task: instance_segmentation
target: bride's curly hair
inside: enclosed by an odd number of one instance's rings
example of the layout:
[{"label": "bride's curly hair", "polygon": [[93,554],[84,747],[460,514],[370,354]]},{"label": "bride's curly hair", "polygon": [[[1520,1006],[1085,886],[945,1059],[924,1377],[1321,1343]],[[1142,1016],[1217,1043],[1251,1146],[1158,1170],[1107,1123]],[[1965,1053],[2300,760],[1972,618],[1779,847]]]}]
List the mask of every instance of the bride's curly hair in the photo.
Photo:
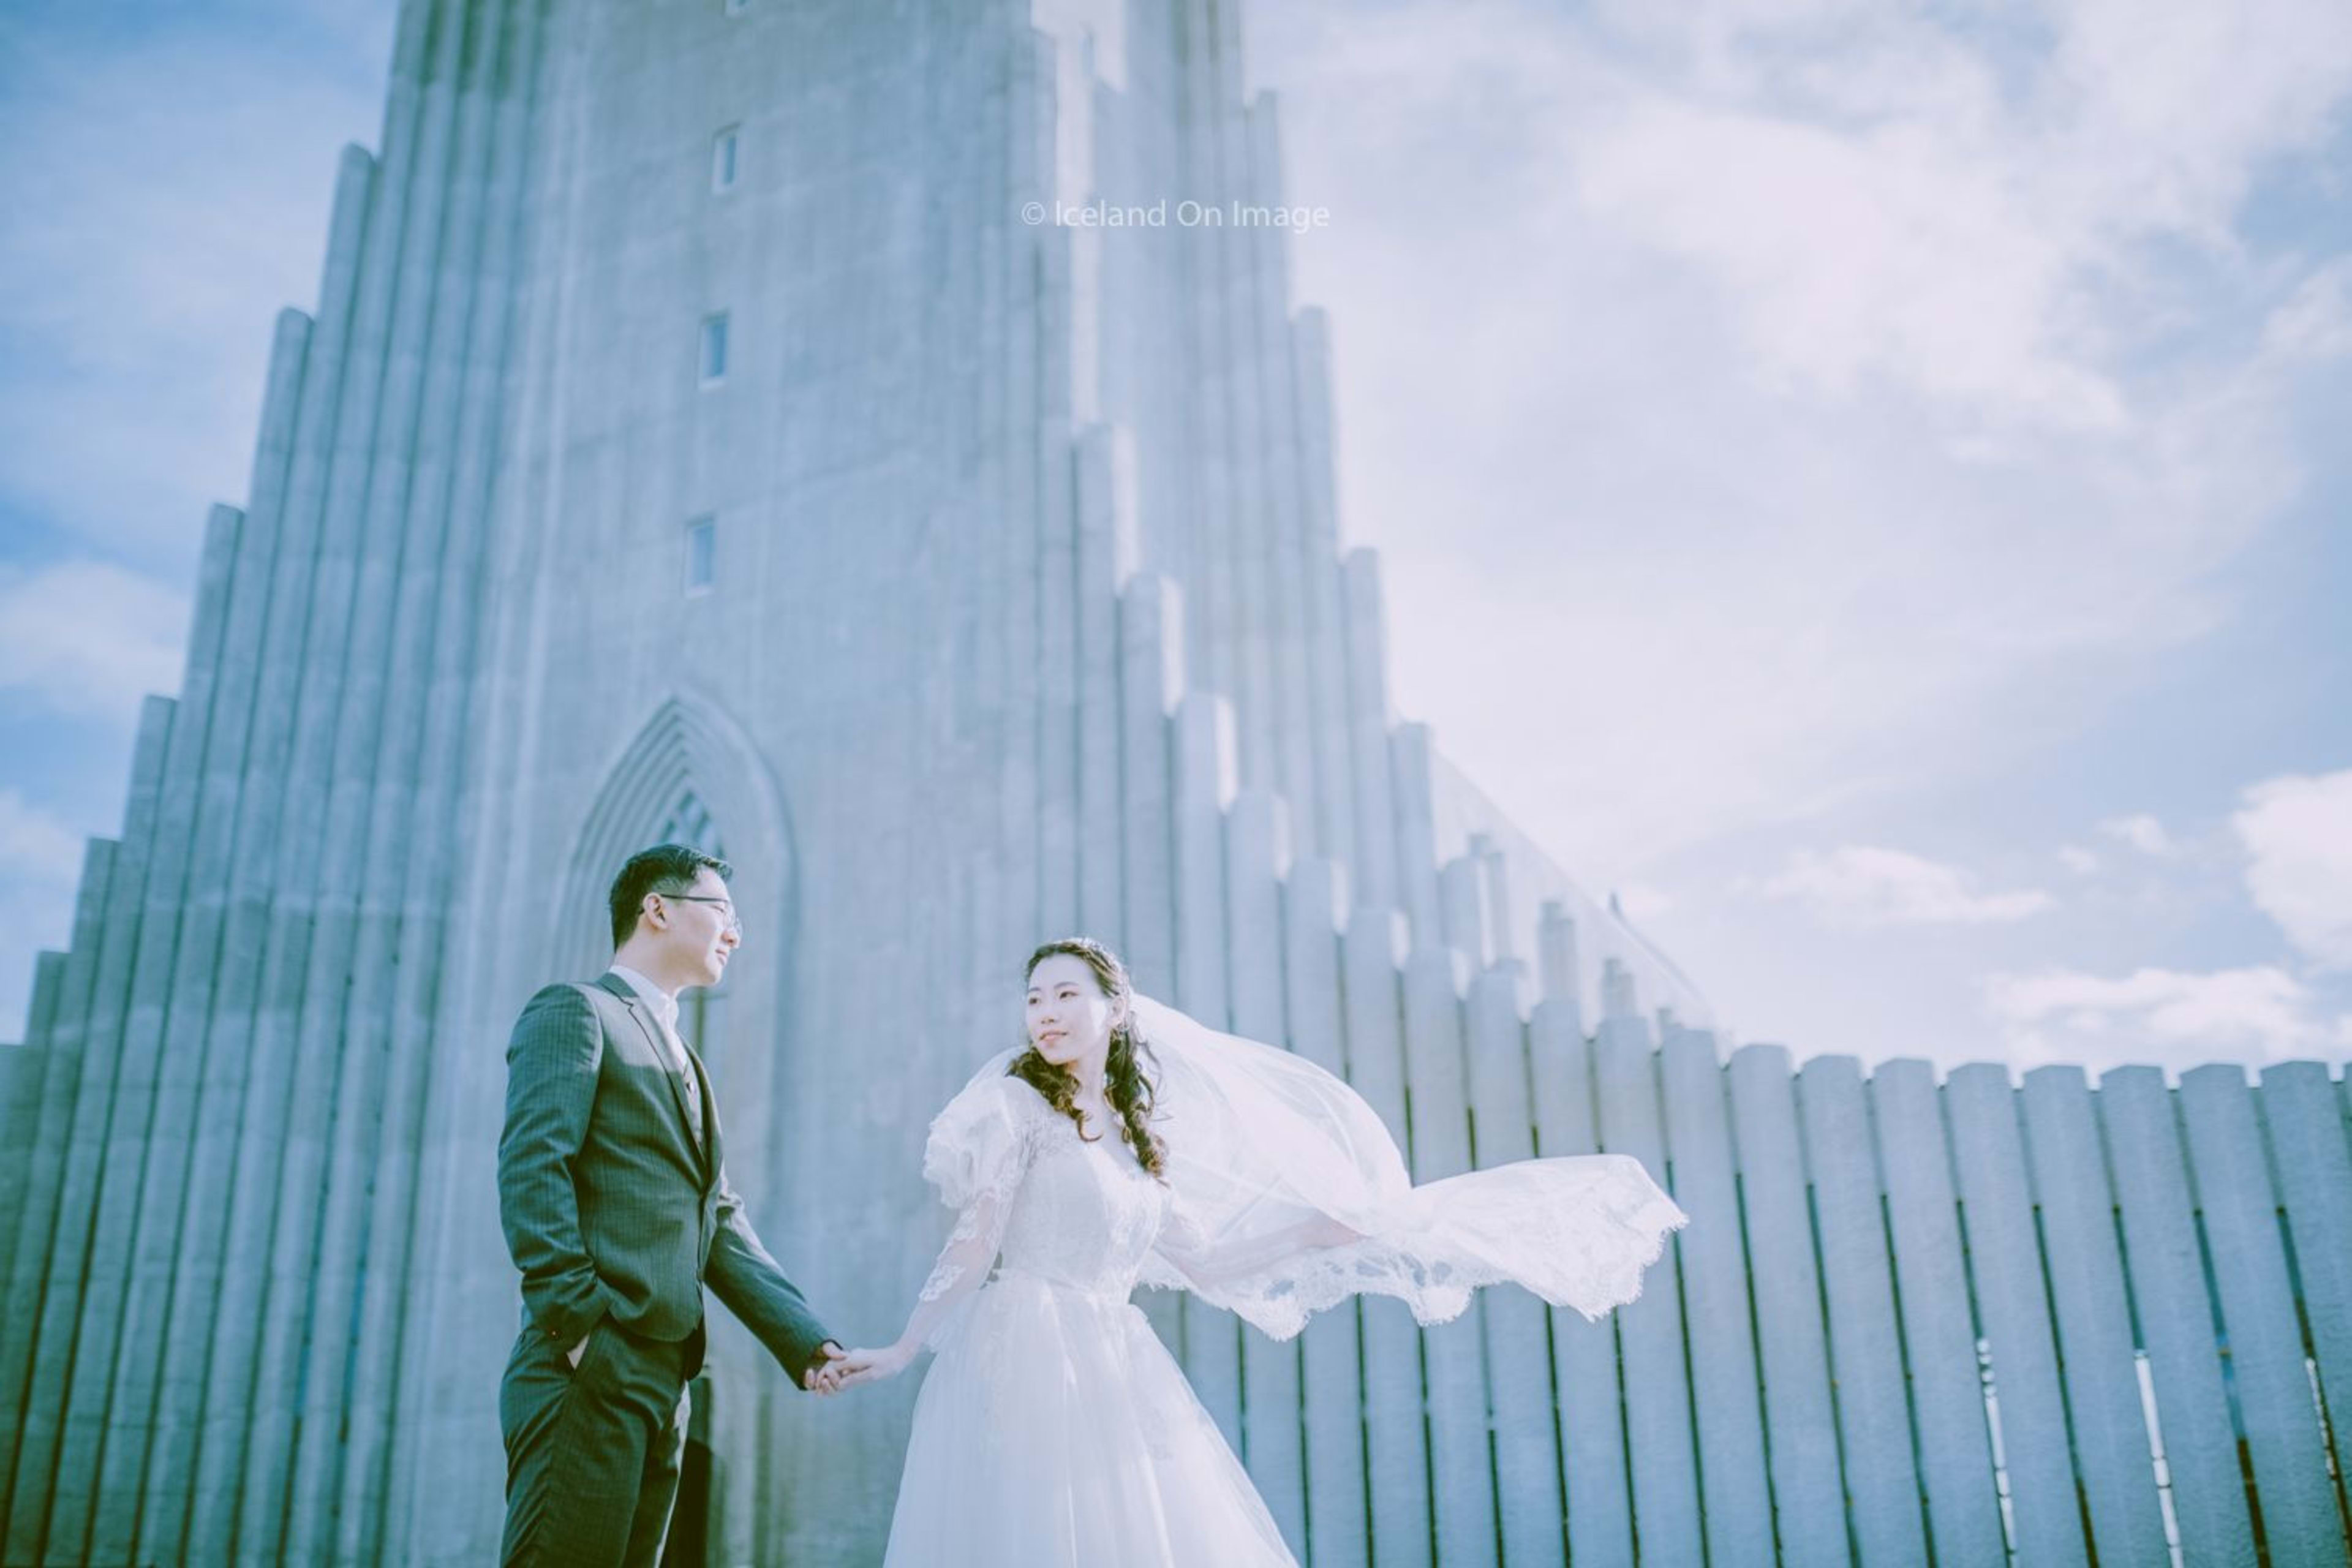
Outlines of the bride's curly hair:
[{"label": "bride's curly hair", "polygon": [[[1166,1144],[1149,1126],[1156,1092],[1156,1057],[1134,1020],[1132,987],[1126,968],[1115,952],[1090,938],[1077,937],[1045,942],[1030,956],[1024,970],[1025,981],[1045,959],[1059,955],[1076,956],[1087,965],[1104,996],[1128,1005],[1125,1016],[1112,1028],[1105,1071],[1106,1098],[1121,1121],[1121,1136],[1144,1169],[1156,1177],[1165,1178]],[[1033,1045],[1016,1057],[1006,1071],[1034,1087],[1054,1108],[1077,1123],[1084,1137],[1084,1121],[1075,1105],[1076,1074],[1045,1058]]]}]

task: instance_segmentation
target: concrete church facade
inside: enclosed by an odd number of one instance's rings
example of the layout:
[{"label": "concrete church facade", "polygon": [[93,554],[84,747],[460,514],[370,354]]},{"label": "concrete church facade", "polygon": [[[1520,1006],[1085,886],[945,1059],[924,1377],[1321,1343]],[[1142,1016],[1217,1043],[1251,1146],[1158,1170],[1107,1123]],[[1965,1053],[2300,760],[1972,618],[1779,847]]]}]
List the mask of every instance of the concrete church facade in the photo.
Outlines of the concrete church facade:
[{"label": "concrete church facade", "polygon": [[[1346,1071],[1408,1145],[1418,1180],[1530,1153],[1633,1152],[1694,1215],[1637,1303],[1593,1325],[1508,1291],[1427,1332],[1385,1301],[1328,1314],[1285,1345],[1170,1298],[1147,1302],[1307,1563],[1624,1561],[1888,1561],[1996,1552],[2140,1551],[2159,1515],[2147,1454],[2067,1437],[2125,1400],[2137,1341],[2155,1368],[2182,1540],[2232,1550],[2258,1479],[2269,1540],[2317,1540],[2336,1517],[2321,1425],[2287,1373],[2352,1386],[2352,1288],[2342,1101],[2324,1066],[2247,1089],[2238,1068],[2129,1080],[1928,1072],[1748,1047],[1723,1064],[1687,982],[1516,831],[1388,700],[1378,562],[1340,546],[1324,318],[1291,306],[1281,232],[1229,223],[1091,230],[1032,217],[1060,205],[1281,205],[1274,105],[1244,95],[1231,0],[998,0],[927,7],[738,0],[403,0],[381,153],[344,153],[317,311],[279,319],[247,504],[210,516],[184,689],[143,711],[122,835],[89,846],[68,952],[40,956],[24,1047],[6,1051],[0,1185],[6,1560],[472,1563],[496,1549],[502,1474],[494,1393],[517,1317],[492,1182],[509,1023],[537,985],[602,967],[602,889],[630,849],[677,837],[729,856],[747,941],[723,987],[689,1006],[755,1223],[838,1334],[855,1342],[894,1331],[946,1226],[917,1173],[927,1118],[1014,1026],[1019,962],[1039,938],[1085,930],[1120,946],[1147,991]],[[913,1386],[809,1400],[717,1311],[673,1560],[854,1563],[879,1556]],[[2187,1150],[2202,1197],[2255,1216],[2221,1280],[2240,1384],[2225,1401],[2210,1340],[2167,1251],[2118,1253],[2105,1206],[2031,1217],[2026,1159],[2098,1148],[2095,1113],[2147,1181],[2116,1195],[2135,1240],[2188,1223]],[[2272,1410],[2241,1484],[2227,1436],[2241,1407]],[[1981,1393],[2000,1363],[2005,1466],[1989,1446]],[[2278,1193],[2243,1151],[2282,1148]],[[2084,1230],[2044,1258],[2036,1224]]]}]

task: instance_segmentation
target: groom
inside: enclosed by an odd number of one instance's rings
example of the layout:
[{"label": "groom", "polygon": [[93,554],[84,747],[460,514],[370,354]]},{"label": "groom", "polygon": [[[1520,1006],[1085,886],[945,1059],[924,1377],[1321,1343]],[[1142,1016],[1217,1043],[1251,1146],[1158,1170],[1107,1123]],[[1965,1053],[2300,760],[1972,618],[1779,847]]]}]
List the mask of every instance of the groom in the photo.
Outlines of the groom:
[{"label": "groom", "polygon": [[510,1254],[522,1277],[523,1324],[500,1386],[499,1413],[508,1461],[505,1563],[611,1563],[652,1568],[658,1561],[678,1482],[688,1409],[685,1387],[705,1357],[704,1283],[804,1387],[819,1387],[817,1373],[844,1354],[761,1243],[724,1172],[719,1117],[701,1063],[677,1033],[677,992],[716,984],[741,938],[719,858],[668,843],[636,854],[621,868],[609,895],[615,957],[597,981],[548,984],[527,1004],[508,1045],[509,1085],[498,1163],[500,1215]]}]

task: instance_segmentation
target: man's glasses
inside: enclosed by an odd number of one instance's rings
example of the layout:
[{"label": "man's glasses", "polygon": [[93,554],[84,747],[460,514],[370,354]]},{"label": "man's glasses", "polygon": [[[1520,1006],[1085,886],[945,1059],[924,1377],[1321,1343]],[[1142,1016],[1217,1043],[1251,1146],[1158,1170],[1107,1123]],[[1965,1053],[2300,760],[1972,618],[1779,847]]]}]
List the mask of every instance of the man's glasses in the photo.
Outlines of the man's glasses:
[{"label": "man's glasses", "polygon": [[679,901],[703,902],[721,906],[727,924],[726,930],[740,942],[742,935],[742,926],[730,899],[711,896],[656,892],[655,896]]}]

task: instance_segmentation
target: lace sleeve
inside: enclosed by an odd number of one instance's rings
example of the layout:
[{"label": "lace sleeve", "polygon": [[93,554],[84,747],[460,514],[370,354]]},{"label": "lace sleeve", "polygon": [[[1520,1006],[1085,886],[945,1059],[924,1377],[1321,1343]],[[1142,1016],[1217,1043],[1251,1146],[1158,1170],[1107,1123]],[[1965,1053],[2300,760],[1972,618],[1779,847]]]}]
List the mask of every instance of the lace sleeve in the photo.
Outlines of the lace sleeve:
[{"label": "lace sleeve", "polygon": [[926,1145],[924,1173],[946,1204],[957,1210],[957,1221],[919,1292],[907,1336],[930,1343],[950,1309],[984,1281],[998,1252],[1020,1184],[1026,1173],[1034,1133],[1034,1091],[1017,1079],[1001,1079],[979,1081],[959,1095],[933,1121]]},{"label": "lace sleeve", "polygon": [[1002,1243],[1005,1219],[1010,1208],[1010,1193],[1001,1197],[989,1192],[962,1210],[917,1300],[928,1303],[949,1294],[960,1284],[986,1275]]}]

